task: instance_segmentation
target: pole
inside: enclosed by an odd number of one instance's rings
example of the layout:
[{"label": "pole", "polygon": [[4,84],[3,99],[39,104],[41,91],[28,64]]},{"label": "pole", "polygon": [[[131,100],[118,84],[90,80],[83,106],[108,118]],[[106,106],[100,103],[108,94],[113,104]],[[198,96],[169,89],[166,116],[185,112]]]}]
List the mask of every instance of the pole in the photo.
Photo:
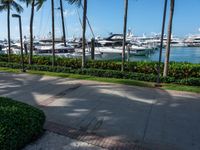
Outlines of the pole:
[{"label": "pole", "polygon": [[160,82],[160,77],[161,67],[162,55],[163,47],[163,43],[165,28],[166,16],[167,6],[168,0],[165,0],[164,7],[163,17],[162,28],[161,36],[160,51],[159,56],[158,69],[157,67],[158,71],[157,82],[157,86],[159,86]]},{"label": "pole", "polygon": [[130,45],[128,45],[127,48],[127,62],[131,61],[130,60]]},{"label": "pole", "polygon": [[24,66],[24,60],[23,49],[23,45],[22,32],[22,22],[21,24],[22,20],[21,22],[21,16],[19,16],[19,25],[20,37],[21,51],[21,60],[22,68],[22,72],[26,72]]},{"label": "pole", "polygon": [[93,37],[91,40],[91,59],[94,60],[95,58],[95,39]]},{"label": "pole", "polygon": [[63,34],[63,38],[64,46],[66,47],[67,46],[66,42],[66,38],[65,25],[64,17],[63,10],[63,5],[62,0],[60,0],[60,8],[62,21]]}]

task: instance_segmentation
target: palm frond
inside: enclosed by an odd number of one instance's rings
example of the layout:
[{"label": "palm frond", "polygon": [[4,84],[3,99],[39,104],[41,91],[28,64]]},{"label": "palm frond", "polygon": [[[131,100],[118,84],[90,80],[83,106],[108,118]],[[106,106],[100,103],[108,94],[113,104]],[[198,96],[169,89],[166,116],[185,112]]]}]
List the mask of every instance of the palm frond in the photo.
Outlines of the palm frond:
[{"label": "palm frond", "polygon": [[12,7],[15,11],[16,10],[17,13],[19,13],[23,12],[23,7],[21,5],[14,1],[12,1],[11,4],[11,9]]},{"label": "palm frond", "polygon": [[81,4],[82,0],[66,0],[68,3],[72,5],[72,4],[76,4],[77,6],[81,6]]},{"label": "palm frond", "polygon": [[0,5],[0,12],[4,11],[8,9],[8,5]]},{"label": "palm frond", "polygon": [[36,4],[34,5],[38,7],[36,9],[38,10],[36,11],[40,10],[44,3],[45,2],[47,1],[45,0],[37,0]]},{"label": "palm frond", "polygon": [[27,8],[30,4],[31,6],[31,4],[33,0],[18,0],[21,2],[26,3]]}]

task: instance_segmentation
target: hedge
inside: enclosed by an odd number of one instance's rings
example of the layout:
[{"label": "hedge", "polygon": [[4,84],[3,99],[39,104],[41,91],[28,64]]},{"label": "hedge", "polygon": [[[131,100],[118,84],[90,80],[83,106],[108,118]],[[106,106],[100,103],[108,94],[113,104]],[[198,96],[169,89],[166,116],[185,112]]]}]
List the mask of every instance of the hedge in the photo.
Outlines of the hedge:
[{"label": "hedge", "polygon": [[[157,78],[157,75],[153,74],[136,73],[130,72],[124,72],[112,70],[94,69],[90,68],[86,69],[73,69],[68,67],[64,67],[56,66],[54,67],[46,65],[26,65],[26,69],[28,70],[43,71],[52,72],[63,73],[67,73],[84,75],[88,75],[96,77],[112,78],[123,79],[131,79],[135,80],[152,82],[156,82]],[[181,79],[177,79],[174,77],[161,77],[161,82],[164,83],[174,83],[178,84],[187,85],[200,86],[200,78],[191,78]],[[16,69],[20,69],[21,67],[21,65],[17,63],[10,63],[0,62],[0,67],[6,67]]]},{"label": "hedge", "polygon": [[[200,64],[183,63],[175,62],[171,62],[170,64],[169,71],[169,75],[170,77],[174,77],[176,79],[199,78],[200,78]],[[126,62],[125,65],[125,71],[129,72],[140,73],[148,74],[152,74],[156,75],[157,73],[157,62]],[[107,70],[111,70],[120,71],[121,69],[121,62],[111,61],[96,61],[88,60],[86,66],[86,68],[100,69]],[[67,67],[73,69],[77,69],[81,68],[81,60],[79,59],[72,59],[68,58],[56,57],[56,66]],[[34,56],[33,59],[33,64],[38,65],[51,65],[51,61],[52,57],[50,56]],[[20,56],[18,55],[12,55],[11,58],[12,62],[17,63],[21,62],[20,61]],[[0,62],[7,62],[7,55],[0,55]],[[28,63],[28,56],[25,56],[25,63],[29,64]],[[163,70],[163,64],[161,64],[161,70]]]},{"label": "hedge", "polygon": [[12,99],[0,97],[0,149],[3,150],[17,150],[22,148],[27,144],[33,140],[35,140],[43,131],[43,125],[45,120],[45,116],[43,112],[33,107],[23,103],[14,101]]}]

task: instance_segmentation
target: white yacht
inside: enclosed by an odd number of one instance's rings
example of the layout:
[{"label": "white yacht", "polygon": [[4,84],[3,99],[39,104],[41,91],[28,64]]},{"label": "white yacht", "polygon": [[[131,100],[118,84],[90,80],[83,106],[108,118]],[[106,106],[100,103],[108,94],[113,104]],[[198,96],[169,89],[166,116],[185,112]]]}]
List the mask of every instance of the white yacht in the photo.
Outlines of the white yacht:
[{"label": "white yacht", "polygon": [[[19,42],[15,42],[17,43],[12,43],[11,46],[11,53],[14,54],[21,54],[21,46]],[[8,52],[8,44],[7,43],[3,45],[1,50],[3,51],[0,53],[7,54]]]},{"label": "white yacht", "polygon": [[[40,43],[39,45],[35,46],[35,49],[34,50],[36,54],[47,54],[52,53],[52,43]],[[60,44],[55,44],[55,52],[56,54],[71,53],[75,52],[74,48],[68,45],[65,47],[64,44],[58,43]]]},{"label": "white yacht", "polygon": [[107,47],[111,47],[122,46],[123,42],[123,35],[121,34],[111,34],[108,38],[104,38],[104,39],[96,41],[101,45],[99,46]]},{"label": "white yacht", "polygon": [[187,46],[190,47],[200,47],[200,35],[193,35],[189,36],[189,37],[184,40],[186,41],[184,41]]},{"label": "white yacht", "polygon": [[[145,56],[149,54],[149,50],[148,48],[135,45],[131,45],[129,48],[129,51],[127,50],[124,52],[127,53],[129,52],[131,54],[129,55],[140,56]],[[100,53],[105,54],[120,54],[121,56],[122,52],[122,47],[99,47],[98,49]]]}]

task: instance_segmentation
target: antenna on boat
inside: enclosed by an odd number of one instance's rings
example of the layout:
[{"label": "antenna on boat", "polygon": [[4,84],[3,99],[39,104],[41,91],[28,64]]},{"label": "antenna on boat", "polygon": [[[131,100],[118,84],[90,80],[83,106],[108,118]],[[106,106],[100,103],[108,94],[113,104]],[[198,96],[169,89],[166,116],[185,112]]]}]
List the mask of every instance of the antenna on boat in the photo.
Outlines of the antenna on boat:
[{"label": "antenna on boat", "polygon": [[76,8],[76,11],[78,15],[79,21],[82,28],[83,28],[83,26],[81,18],[78,10]]}]

